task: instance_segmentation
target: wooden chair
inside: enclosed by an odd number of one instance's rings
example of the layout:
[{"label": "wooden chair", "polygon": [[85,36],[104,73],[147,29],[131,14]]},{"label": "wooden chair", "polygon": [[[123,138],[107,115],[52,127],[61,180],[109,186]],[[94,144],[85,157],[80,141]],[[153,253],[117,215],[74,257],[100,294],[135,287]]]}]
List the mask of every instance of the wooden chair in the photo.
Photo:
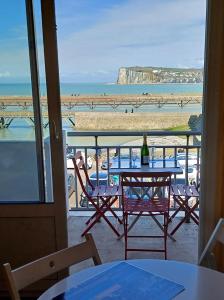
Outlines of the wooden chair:
[{"label": "wooden chair", "polygon": [[[165,255],[165,259],[167,259],[167,233],[169,217],[170,196],[171,174],[168,172],[155,172],[151,173],[143,172],[125,172],[121,174],[122,195],[123,217],[124,228],[125,244],[125,259],[127,259],[127,251],[144,251],[163,252]],[[151,217],[159,227],[163,234],[159,235],[130,235],[128,224],[130,215],[135,215],[137,220],[141,216]],[[133,248],[128,247],[128,238],[164,238],[164,245],[163,249]],[[157,216],[163,216],[163,225],[157,218]]]},{"label": "wooden chair", "polygon": [[223,244],[224,246],[224,218],[220,218],[215,228],[210,237],[208,242],[205,247],[199,259],[199,260],[198,264],[204,266],[214,269],[217,269],[215,256],[213,252],[213,249],[216,243],[219,242]]},{"label": "wooden chair", "polygon": [[88,233],[84,236],[86,237],[86,241],[80,244],[73,246],[64,249],[39,259],[16,269],[12,270],[9,263],[4,264],[3,267],[10,295],[13,300],[19,300],[20,298],[19,291],[29,285],[52,274],[62,270],[74,264],[78,263],[87,259],[92,258],[95,265],[101,264],[101,262],[95,243],[91,234]]},{"label": "wooden chair", "polygon": [[[121,196],[121,186],[116,185],[112,186],[99,185],[93,186],[89,178],[88,174],[83,157],[82,156],[81,151],[78,151],[73,159],[74,166],[76,174],[78,178],[82,189],[84,194],[88,201],[95,209],[95,213],[90,217],[86,223],[87,227],[82,234],[83,237],[87,231],[88,232],[102,217],[115,233],[119,238],[120,234],[119,233],[104,213],[109,212],[116,218],[121,225],[122,221],[117,215],[113,209],[112,206],[118,199],[119,196]],[[81,175],[80,168],[84,173],[84,177],[86,178],[87,188],[83,181],[83,176]]]}]

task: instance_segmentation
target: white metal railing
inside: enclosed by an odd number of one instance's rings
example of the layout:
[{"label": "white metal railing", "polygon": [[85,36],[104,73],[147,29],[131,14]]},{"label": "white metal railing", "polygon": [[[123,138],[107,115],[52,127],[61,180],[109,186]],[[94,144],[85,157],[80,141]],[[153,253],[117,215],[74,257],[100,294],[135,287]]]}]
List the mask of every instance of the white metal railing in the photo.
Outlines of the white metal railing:
[{"label": "white metal railing", "polygon": [[[76,151],[82,151],[85,159],[85,163],[89,173],[90,178],[93,184],[117,184],[120,179],[116,176],[109,175],[109,167],[111,162],[116,162],[117,167],[127,167],[133,164],[138,164],[140,160],[140,153],[141,145],[133,145],[129,142],[128,144],[110,145],[98,140],[101,140],[105,137],[133,137],[133,139],[140,139],[144,133],[146,133],[150,139],[154,137],[181,137],[183,142],[182,142],[177,145],[161,145],[153,143],[148,145],[153,159],[162,158],[160,159],[172,158],[178,161],[183,169],[183,175],[177,175],[173,177],[174,181],[187,184],[194,181],[197,186],[200,181],[200,156],[201,146],[200,144],[201,132],[191,131],[180,131],[176,132],[166,131],[151,131],[147,132],[67,132],[68,139],[76,138],[75,146],[73,145],[68,145],[67,150],[67,162],[73,156]],[[70,202],[70,208],[76,210],[92,210],[88,202],[83,195],[76,176],[72,169],[68,172],[74,174],[74,191],[73,198]],[[85,145],[78,144],[78,138],[86,137]],[[120,201],[116,208],[117,209],[121,209],[121,205]],[[135,156],[133,159],[133,152]]]}]

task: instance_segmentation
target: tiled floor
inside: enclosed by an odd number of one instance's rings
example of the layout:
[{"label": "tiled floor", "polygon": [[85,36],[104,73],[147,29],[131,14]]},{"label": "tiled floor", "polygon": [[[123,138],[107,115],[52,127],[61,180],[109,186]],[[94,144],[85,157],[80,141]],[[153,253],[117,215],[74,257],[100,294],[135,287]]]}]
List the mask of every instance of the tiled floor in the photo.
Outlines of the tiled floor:
[{"label": "tiled floor", "polygon": [[[174,236],[177,241],[173,241],[168,238],[168,259],[188,262],[193,263],[197,263],[198,226],[192,222],[181,226]],[[105,221],[102,221],[96,224],[91,231],[98,249],[102,262],[104,263],[116,260],[124,260],[124,240],[117,240],[117,238]],[[74,216],[76,217],[69,217],[68,221],[69,237],[69,244],[72,245],[85,240],[80,236],[85,226],[86,217]],[[133,229],[133,234],[137,233],[143,235],[160,234],[160,230],[153,220],[152,220],[147,217],[142,217],[137,223]],[[151,246],[154,247],[161,247],[163,240],[153,239],[132,239],[131,242],[136,247],[142,247],[146,248]],[[129,252],[128,257],[129,259],[144,258],[151,258],[164,259],[164,253],[142,252]],[[76,271],[88,266],[92,265],[90,261],[88,261],[74,267]],[[110,218],[119,230],[121,233],[123,230],[123,225],[119,225],[113,218]],[[181,220],[177,218],[169,225],[169,231]]]}]

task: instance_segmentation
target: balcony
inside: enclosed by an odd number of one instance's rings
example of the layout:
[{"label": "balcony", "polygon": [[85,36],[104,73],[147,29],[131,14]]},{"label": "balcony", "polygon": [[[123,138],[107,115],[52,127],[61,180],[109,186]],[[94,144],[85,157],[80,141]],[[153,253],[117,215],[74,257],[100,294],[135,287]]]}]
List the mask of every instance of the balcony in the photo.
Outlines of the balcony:
[{"label": "balcony", "polygon": [[[77,151],[81,151],[83,155],[90,179],[93,185],[99,184],[104,185],[109,184],[113,185],[119,183],[119,177],[115,175],[110,175],[109,171],[111,167],[121,168],[123,167],[128,168],[134,165],[139,166],[140,162],[140,154],[142,143],[142,132],[67,132],[67,139],[67,168],[69,176],[69,206],[71,210],[75,210],[84,211],[93,209],[86,200],[84,196],[74,171],[74,166],[71,158]],[[173,176],[173,182],[185,184],[194,182],[197,186],[200,181],[200,172],[201,132],[191,131],[172,132],[166,131],[152,131],[147,133],[148,139],[148,144],[152,160],[159,159],[163,160],[167,159],[176,160],[182,168],[183,173],[179,175]],[[116,205],[115,209],[121,210],[121,200]],[[175,209],[174,203],[170,209]]]},{"label": "balcony", "polygon": [[[78,181],[75,175],[71,158],[76,151],[82,151],[90,178],[93,184],[115,184],[119,182],[118,176],[111,176],[109,170],[112,164],[120,167],[139,163],[140,151],[142,143],[142,132],[67,132],[67,159],[68,173],[75,176],[73,179],[74,191],[69,198],[70,216],[68,220],[69,236],[69,240],[70,244],[75,244],[83,240],[80,236],[85,227],[85,222],[93,209],[85,199]],[[180,183],[188,183],[195,182],[197,185],[200,181],[200,160],[201,148],[200,144],[201,132],[154,132],[147,132],[150,152],[154,159],[158,158],[163,159],[169,158],[177,160],[183,170],[183,174],[174,176],[173,181]],[[195,263],[197,262],[197,250],[198,226],[193,222],[183,224],[175,234],[176,242],[168,238],[168,259],[180,260]],[[111,230],[104,221],[95,225],[91,231],[93,235],[103,262],[124,259],[124,240],[118,240]],[[157,234],[158,229],[153,221],[149,221],[144,218],[139,220],[134,229],[136,235],[139,229],[142,233],[142,227],[146,231],[149,229],[152,234]],[[163,258],[163,254],[150,252],[138,253],[134,252],[130,254],[130,259],[135,258]],[[183,214],[179,213],[168,229],[171,231],[179,221]],[[118,224],[111,217],[111,220],[119,231],[123,232],[123,226]],[[114,208],[121,216],[121,200]],[[173,202],[171,204],[171,211],[177,208]],[[133,153],[136,153],[136,158],[133,162]],[[151,243],[161,243],[154,240]],[[150,243],[147,239],[144,243]],[[79,266],[77,270],[83,267]]]}]

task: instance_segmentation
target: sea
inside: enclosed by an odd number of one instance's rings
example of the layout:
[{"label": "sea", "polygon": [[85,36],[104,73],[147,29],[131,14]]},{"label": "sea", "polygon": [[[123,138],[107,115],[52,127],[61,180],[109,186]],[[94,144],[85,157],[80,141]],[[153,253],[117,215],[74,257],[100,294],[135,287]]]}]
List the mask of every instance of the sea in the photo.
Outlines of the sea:
[{"label": "sea", "polygon": [[[178,84],[174,83],[166,84],[146,84],[124,85],[120,85],[112,83],[61,83],[60,88],[61,95],[67,96],[72,95],[140,95],[144,93],[155,94],[202,94],[203,90],[203,84],[199,83],[195,84]],[[9,128],[0,128],[0,140],[33,140],[35,135],[32,123],[28,123],[27,120],[21,119],[14,119]],[[142,106],[138,108],[134,108],[132,112],[142,112],[140,111],[149,112],[182,112],[201,113],[202,109],[202,104],[196,104],[192,105],[188,104],[182,108],[175,105],[166,105],[160,108],[156,106]],[[0,86],[0,96],[31,96],[32,94],[31,83],[2,83]],[[121,106],[115,110],[108,106],[95,106],[94,111],[126,111],[128,112],[132,110],[131,106],[127,107]],[[40,85],[40,96],[46,96],[46,85],[42,83]],[[67,131],[75,131],[75,128],[71,127],[71,125],[63,121],[63,128]],[[93,111],[92,109],[85,106],[83,107],[76,108],[77,111]],[[48,130],[47,127],[44,131],[44,135],[48,136]]]},{"label": "sea", "polygon": [[[124,85],[120,85],[112,83],[61,83],[60,87],[61,95],[105,95],[103,94],[112,95],[124,95],[148,93],[155,94],[177,94],[202,93],[203,88],[203,84],[200,83],[196,84],[177,84],[173,83],[165,84],[146,84]],[[8,95],[13,96],[29,96],[32,94],[31,85],[30,83],[11,83],[7,84],[0,84],[0,96],[6,96]],[[45,97],[46,94],[46,85],[42,83],[40,86],[40,94]]]}]

